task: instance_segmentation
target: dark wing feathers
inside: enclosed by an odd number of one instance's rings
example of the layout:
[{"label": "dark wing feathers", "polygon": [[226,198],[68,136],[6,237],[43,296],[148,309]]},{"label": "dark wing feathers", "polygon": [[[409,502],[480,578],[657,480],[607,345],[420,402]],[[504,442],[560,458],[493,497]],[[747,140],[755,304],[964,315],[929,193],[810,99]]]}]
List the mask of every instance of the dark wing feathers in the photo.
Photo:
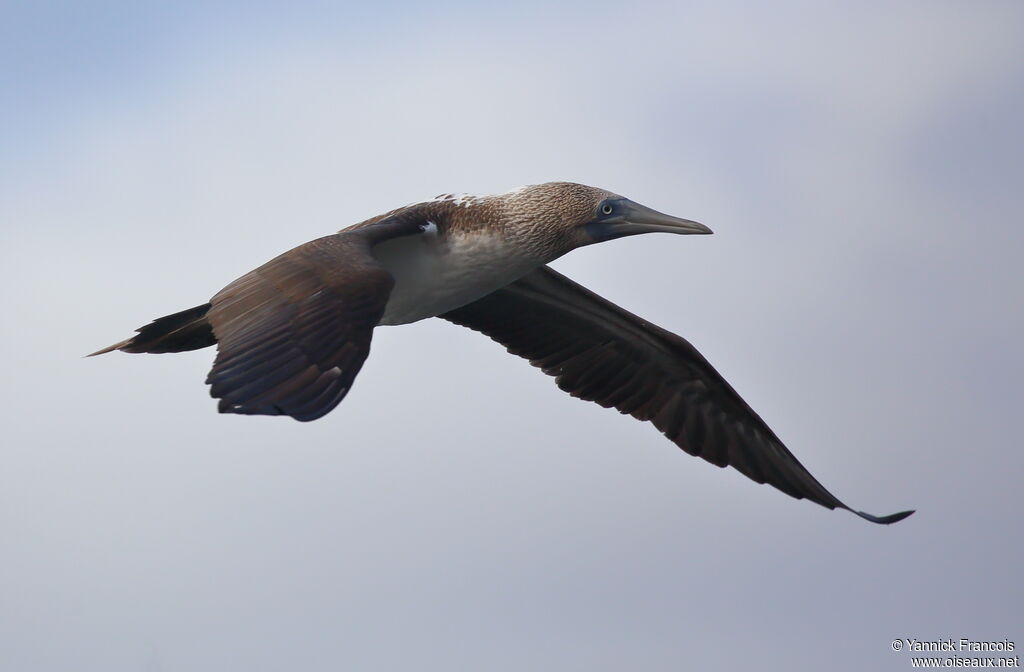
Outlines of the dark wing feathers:
[{"label": "dark wing feathers", "polygon": [[372,331],[381,318],[394,281],[390,273],[377,262],[370,252],[373,242],[420,231],[420,222],[414,213],[407,213],[356,230],[319,238],[287,252],[231,283],[212,298],[207,318],[217,339],[218,353],[207,381],[222,413],[287,415],[304,422],[319,418],[335,407],[346,395],[369,352]]},{"label": "dark wing feathers", "polygon": [[[477,301],[440,317],[486,334],[552,376],[562,391],[650,422],[685,451],[721,467],[731,465],[758,483],[767,483],[796,498],[807,498],[826,507],[850,509],[825,489],[786,448],[763,421],[688,341],[621,309],[545,266],[517,281]],[[909,511],[882,517],[854,511],[857,515],[877,523],[889,524],[910,515]]]}]

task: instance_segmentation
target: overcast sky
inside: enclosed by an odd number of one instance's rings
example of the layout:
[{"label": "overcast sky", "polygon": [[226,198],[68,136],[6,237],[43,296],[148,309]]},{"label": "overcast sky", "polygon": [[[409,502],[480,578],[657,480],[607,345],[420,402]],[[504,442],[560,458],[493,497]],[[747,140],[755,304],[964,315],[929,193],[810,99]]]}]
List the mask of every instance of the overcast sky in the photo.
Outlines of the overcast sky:
[{"label": "overcast sky", "polygon": [[[484,10],[473,4],[175,3],[159,11],[121,2],[5,3],[0,11],[0,259],[5,384],[0,389],[0,668],[7,670],[463,670],[910,669],[910,654],[891,651],[895,638],[1012,640],[1023,647],[1024,457],[1015,418],[1023,406],[1024,6],[1017,2],[927,2],[894,3],[506,3]],[[684,454],[647,425],[564,395],[542,374],[483,337],[438,320],[376,331],[371,356],[345,403],[319,422],[219,415],[202,382],[214,352],[81,359],[153,318],[201,303],[232,279],[286,249],[399,205],[451,191],[489,193],[552,179],[589,183],[714,228],[712,237],[641,236],[573,252],[554,266],[620,305],[692,340],[826,486],[852,506],[879,514],[917,507],[917,515],[888,528],[800,501]]]}]

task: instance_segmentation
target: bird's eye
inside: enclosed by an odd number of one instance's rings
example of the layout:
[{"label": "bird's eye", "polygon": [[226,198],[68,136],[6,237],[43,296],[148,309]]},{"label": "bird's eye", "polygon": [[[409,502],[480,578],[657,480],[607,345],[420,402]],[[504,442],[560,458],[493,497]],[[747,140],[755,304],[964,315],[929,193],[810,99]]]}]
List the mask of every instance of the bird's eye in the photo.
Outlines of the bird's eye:
[{"label": "bird's eye", "polygon": [[609,204],[605,203],[601,208],[601,212],[605,215],[610,215],[613,211],[613,207]]}]

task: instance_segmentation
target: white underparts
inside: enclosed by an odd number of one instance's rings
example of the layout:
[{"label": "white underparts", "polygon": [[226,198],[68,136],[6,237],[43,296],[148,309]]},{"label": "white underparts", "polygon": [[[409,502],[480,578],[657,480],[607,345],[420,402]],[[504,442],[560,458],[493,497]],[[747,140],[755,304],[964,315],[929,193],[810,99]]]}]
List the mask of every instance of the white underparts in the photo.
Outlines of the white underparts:
[{"label": "white underparts", "polygon": [[373,254],[395,277],[395,283],[379,325],[404,324],[439,315],[476,300],[514,281],[545,262],[534,255],[511,244],[501,236],[477,232],[442,240],[438,238],[435,227],[428,227],[423,234],[394,239],[375,246]]}]

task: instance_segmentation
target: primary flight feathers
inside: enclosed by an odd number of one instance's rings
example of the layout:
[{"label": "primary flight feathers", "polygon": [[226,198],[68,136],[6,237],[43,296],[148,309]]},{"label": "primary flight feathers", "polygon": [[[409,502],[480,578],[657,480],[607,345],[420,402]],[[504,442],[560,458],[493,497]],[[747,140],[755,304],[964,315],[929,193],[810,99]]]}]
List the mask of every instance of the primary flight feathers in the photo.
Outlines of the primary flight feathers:
[{"label": "primary flight feathers", "polygon": [[290,250],[229,284],[205,304],[155,320],[131,338],[96,352],[165,353],[217,346],[218,353],[207,381],[222,413],[286,415],[301,421],[316,420],[343,400],[369,352],[373,329],[437,316],[485,334],[551,376],[564,392],[652,423],[679,447],[720,467],[732,466],[759,483],[767,483],[794,497],[808,499],[829,508],[844,508],[872,522],[887,524],[906,518],[912,510],[880,517],[852,510],[827,491],[795,458],[769,428],[689,342],[618,307],[550,269],[546,264],[577,247],[630,235],[654,232],[705,234],[712,231],[698,223],[665,215],[607,191],[571,183],[546,183],[495,196],[448,195],[398,209]]}]

